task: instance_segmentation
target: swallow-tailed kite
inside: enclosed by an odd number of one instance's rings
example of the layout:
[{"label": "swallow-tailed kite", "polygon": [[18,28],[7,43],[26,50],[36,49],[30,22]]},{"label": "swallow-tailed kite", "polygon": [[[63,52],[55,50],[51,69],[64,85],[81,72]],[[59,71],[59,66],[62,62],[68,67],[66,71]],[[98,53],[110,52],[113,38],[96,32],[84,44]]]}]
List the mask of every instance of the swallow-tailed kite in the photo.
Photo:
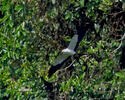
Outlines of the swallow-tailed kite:
[{"label": "swallow-tailed kite", "polygon": [[77,34],[72,37],[74,38],[72,38],[70,43],[68,47],[68,48],[62,50],[61,54],[62,52],[62,54],[59,55],[54,62],[54,63],[50,68],[48,72],[48,77],[50,77],[59,69],[60,69],[67,60],[76,53],[76,49],[77,49],[79,44],[83,38],[87,30],[85,26],[84,27],[82,26],[77,26],[76,24],[76,28]]},{"label": "swallow-tailed kite", "polygon": [[48,76],[51,77],[53,73],[55,73],[59,68],[60,70],[60,68],[64,63],[65,61],[76,53],[75,51],[76,47],[78,44],[78,35],[76,35],[78,34],[74,35],[68,47],[68,48],[62,50],[62,54],[59,55],[54,62],[54,63],[49,70]]}]

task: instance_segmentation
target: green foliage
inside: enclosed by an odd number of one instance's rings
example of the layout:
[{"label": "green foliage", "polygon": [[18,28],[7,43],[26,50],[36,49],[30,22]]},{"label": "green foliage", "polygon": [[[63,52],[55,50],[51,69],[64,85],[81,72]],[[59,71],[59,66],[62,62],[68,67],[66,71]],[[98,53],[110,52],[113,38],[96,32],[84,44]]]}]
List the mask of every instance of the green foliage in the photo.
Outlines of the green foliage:
[{"label": "green foliage", "polygon": [[[109,0],[89,0],[85,6],[85,1],[81,0],[66,0],[62,1],[52,0],[28,0],[24,1],[20,0],[1,0],[0,3],[1,7],[0,9],[4,15],[4,17],[0,19],[0,99],[2,100],[6,99],[13,100],[27,100],[31,99],[39,100],[47,98],[48,92],[45,90],[44,83],[41,79],[41,76],[50,81],[56,81],[59,86],[59,91],[56,91],[60,98],[64,96],[68,96],[71,100],[78,99],[78,100],[85,99],[85,100],[94,98],[99,99],[124,99],[125,91],[124,82],[125,84],[125,69],[121,70],[119,64],[120,57],[121,53],[120,49],[116,50],[118,49],[122,42],[116,39],[110,34],[111,32],[110,28],[105,22],[102,28],[100,24],[102,20],[106,19],[112,4],[114,3]],[[54,78],[48,79],[47,74],[48,69],[52,65],[62,48],[66,47],[70,41],[76,30],[73,21],[77,19],[80,25],[80,16],[78,13],[79,9],[86,6],[86,13],[85,11],[87,17],[91,19],[95,22],[95,32],[89,30],[81,42],[78,49],[77,53],[83,55],[72,65],[76,68],[71,73],[70,77],[66,77],[68,73],[64,73],[60,80],[60,75],[55,74]],[[100,15],[99,10],[103,13]]]}]

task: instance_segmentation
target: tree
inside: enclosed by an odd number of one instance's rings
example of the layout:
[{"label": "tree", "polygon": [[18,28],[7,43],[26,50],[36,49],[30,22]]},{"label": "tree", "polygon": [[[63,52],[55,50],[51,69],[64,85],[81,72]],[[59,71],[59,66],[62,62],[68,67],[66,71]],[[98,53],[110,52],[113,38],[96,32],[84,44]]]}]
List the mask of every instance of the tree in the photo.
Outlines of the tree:
[{"label": "tree", "polygon": [[[121,62],[123,59],[124,51],[121,49],[124,48],[124,36],[125,12],[123,8],[123,2],[116,2],[108,0],[67,0],[62,1],[48,0],[34,0],[36,1],[28,0],[24,1],[20,0],[0,0],[0,13],[5,16],[0,17],[0,99],[18,100],[41,99],[53,98],[56,99],[89,99],[93,98],[102,99],[124,99],[125,91],[124,85],[125,75],[125,70],[120,68]],[[76,32],[76,30],[80,30],[85,29],[85,35],[80,43],[73,61],[70,58],[61,70],[58,71],[50,78],[47,77],[48,71],[53,62],[63,48],[67,47],[72,37]],[[49,91],[47,86],[51,86],[51,89]],[[50,94],[53,93],[54,97]]]}]

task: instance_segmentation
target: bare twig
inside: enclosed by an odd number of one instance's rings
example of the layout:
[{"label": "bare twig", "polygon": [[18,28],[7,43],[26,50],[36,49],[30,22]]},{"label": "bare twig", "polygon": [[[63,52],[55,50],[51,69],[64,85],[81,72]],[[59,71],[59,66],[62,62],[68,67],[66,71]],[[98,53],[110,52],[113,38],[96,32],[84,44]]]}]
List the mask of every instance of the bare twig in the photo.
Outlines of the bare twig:
[{"label": "bare twig", "polygon": [[110,14],[108,15],[113,15],[117,16],[118,14],[125,13],[125,11],[121,11],[119,12],[118,12]]},{"label": "bare twig", "polygon": [[76,60],[77,59],[73,60],[71,64],[65,68],[65,70],[72,66]]},{"label": "bare twig", "polygon": [[71,64],[63,69],[58,70],[61,71],[62,71],[67,69],[73,65],[76,60],[77,59],[73,60]]},{"label": "bare twig", "polygon": [[122,47],[123,41],[125,38],[125,32],[122,38],[121,37],[121,42],[119,46],[117,46],[119,47],[115,49],[112,53],[115,53]]}]

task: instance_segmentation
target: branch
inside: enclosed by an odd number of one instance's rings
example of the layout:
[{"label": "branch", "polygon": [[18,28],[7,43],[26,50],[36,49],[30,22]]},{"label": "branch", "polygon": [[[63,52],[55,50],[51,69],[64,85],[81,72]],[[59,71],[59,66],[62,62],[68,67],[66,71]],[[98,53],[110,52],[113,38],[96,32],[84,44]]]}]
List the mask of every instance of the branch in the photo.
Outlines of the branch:
[{"label": "branch", "polygon": [[71,64],[64,69],[65,70],[72,66],[76,60],[77,59],[73,60]]},{"label": "branch", "polygon": [[67,69],[73,65],[76,60],[77,59],[73,60],[71,64],[63,69],[58,70],[61,71],[62,71]]},{"label": "branch", "polygon": [[115,49],[112,53],[115,53],[122,47],[123,41],[125,38],[125,32],[122,38],[121,37],[121,42],[119,46],[117,46],[119,47]]}]

